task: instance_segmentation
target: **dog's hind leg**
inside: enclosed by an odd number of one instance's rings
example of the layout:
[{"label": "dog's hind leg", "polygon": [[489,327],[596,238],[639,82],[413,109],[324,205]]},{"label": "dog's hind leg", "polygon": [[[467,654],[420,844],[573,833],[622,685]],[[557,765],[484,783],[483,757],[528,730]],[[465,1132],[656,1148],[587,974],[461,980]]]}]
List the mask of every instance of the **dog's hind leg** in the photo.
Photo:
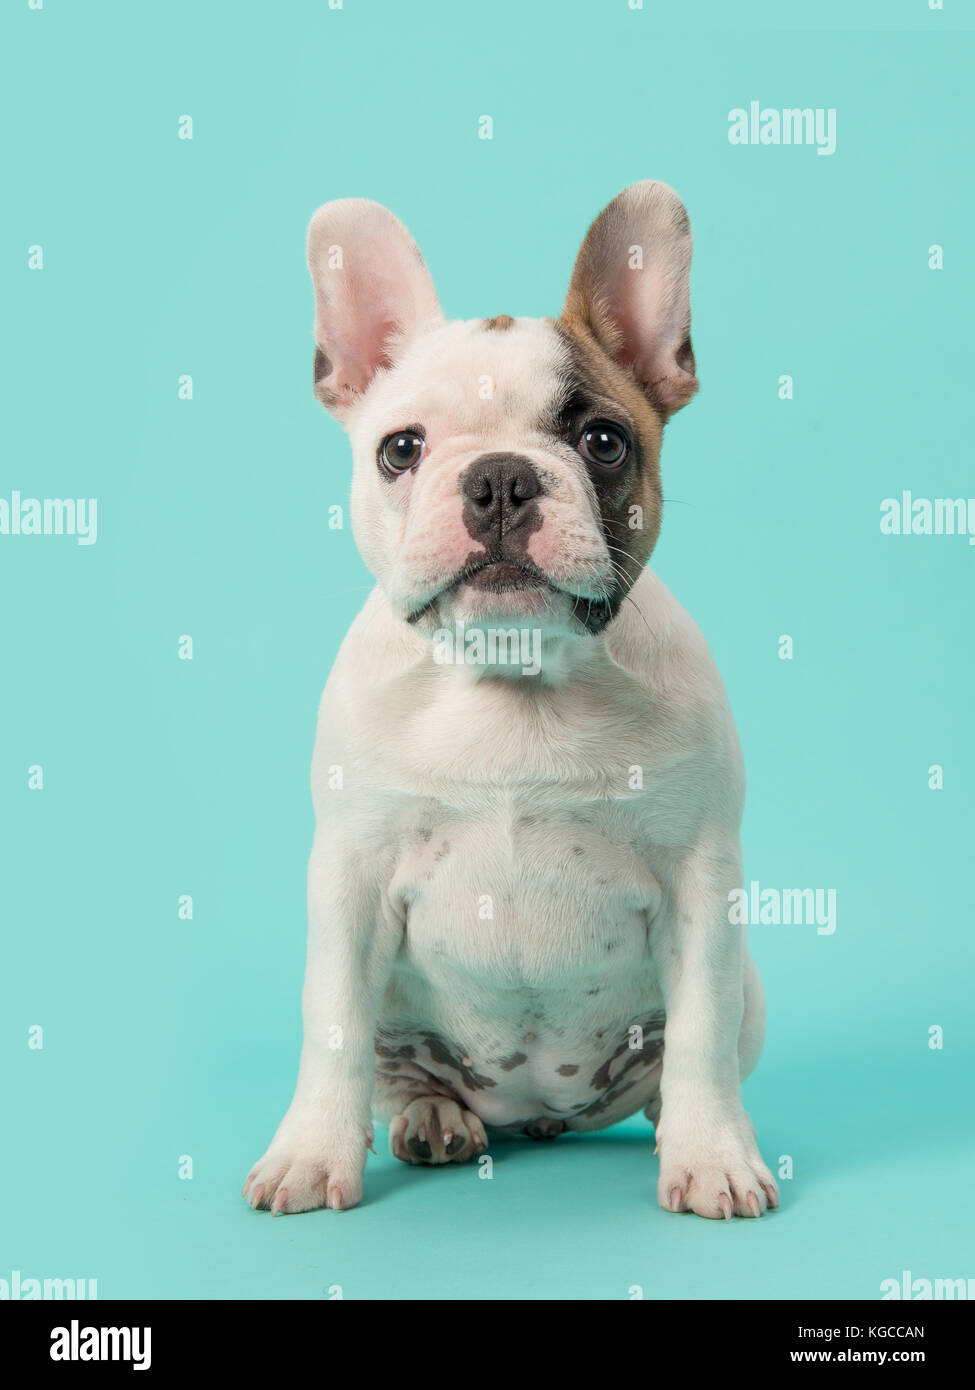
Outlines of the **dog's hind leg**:
[{"label": "dog's hind leg", "polygon": [[373,1107],[377,1119],[389,1119],[389,1148],[394,1157],[412,1164],[437,1164],[465,1162],[487,1149],[487,1137],[480,1119],[434,1082],[411,1076],[391,1076],[377,1070]]}]

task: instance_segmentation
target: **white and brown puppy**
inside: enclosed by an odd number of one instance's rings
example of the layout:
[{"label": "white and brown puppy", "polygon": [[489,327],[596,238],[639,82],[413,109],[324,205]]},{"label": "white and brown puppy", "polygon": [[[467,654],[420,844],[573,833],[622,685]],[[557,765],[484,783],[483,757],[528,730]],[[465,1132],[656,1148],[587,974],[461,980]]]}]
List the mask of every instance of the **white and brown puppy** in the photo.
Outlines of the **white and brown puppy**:
[{"label": "white and brown puppy", "polygon": [[[492,1128],[542,1137],[603,1128],[644,1109],[657,1128],[661,1206],[713,1218],[761,1215],[778,1197],[741,1101],[740,1085],[759,1057],[764,1031],[763,991],[740,927],[729,924],[729,891],[739,887],[743,765],[723,686],[699,630],[646,565],[661,523],[659,456],[664,423],[697,389],[689,331],[690,226],[683,205],[666,185],[645,181],[622,192],[595,221],[578,256],[562,318],[444,321],[425,262],[402,224],[382,206],[361,199],[330,202],[313,217],[307,247],[316,300],[315,392],[348,431],[353,449],[352,519],[358,545],[378,584],[344,642],[321,701],[312,776],[317,825],[308,874],[309,926],[302,1057],[294,1100],[243,1189],[251,1205],[277,1214],[358,1204],[373,1116],[387,1122],[393,1155],[408,1162],[460,1163],[484,1151]],[[492,631],[537,639],[537,661],[519,664]],[[483,660],[442,660],[442,632],[463,636]]]}]

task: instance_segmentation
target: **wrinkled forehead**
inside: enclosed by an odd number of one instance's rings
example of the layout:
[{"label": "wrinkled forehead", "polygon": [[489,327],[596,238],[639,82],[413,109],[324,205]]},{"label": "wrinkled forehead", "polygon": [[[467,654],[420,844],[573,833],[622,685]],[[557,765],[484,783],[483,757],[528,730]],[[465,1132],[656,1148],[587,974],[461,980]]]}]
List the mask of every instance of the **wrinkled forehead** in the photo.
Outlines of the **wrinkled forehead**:
[{"label": "wrinkled forehead", "polygon": [[395,367],[377,376],[351,432],[355,443],[368,443],[399,428],[420,425],[431,439],[438,434],[501,434],[513,428],[523,431],[541,430],[571,390],[572,364],[569,348],[549,320],[505,317],[454,322],[426,331],[410,344]]}]

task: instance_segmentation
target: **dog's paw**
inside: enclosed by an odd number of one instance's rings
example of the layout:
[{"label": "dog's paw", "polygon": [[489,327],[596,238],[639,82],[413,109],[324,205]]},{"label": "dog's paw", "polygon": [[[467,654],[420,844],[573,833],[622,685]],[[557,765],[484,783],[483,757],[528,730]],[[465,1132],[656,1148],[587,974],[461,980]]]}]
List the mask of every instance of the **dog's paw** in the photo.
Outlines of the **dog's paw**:
[{"label": "dog's paw", "polygon": [[671,1143],[662,1138],[660,1145],[661,1164],[658,1185],[658,1202],[669,1212],[693,1212],[709,1219],[729,1219],[733,1216],[758,1217],[779,1205],[778,1189],[753,1140],[743,1131],[750,1126],[745,1118],[745,1124],[720,1129],[705,1141],[699,1139],[695,1144]]},{"label": "dog's paw", "polygon": [[305,1212],[327,1207],[332,1210],[346,1210],[361,1202],[366,1143],[371,1141],[371,1135],[353,1136],[343,1145],[316,1142],[309,1136],[278,1133],[269,1148],[247,1176],[242,1192],[252,1209],[269,1211],[275,1216]]},{"label": "dog's paw", "polygon": [[446,1097],[425,1097],[412,1101],[404,1111],[390,1122],[389,1133],[390,1150],[394,1157],[409,1163],[441,1164],[466,1161],[487,1149],[487,1138],[483,1125],[477,1116]]}]

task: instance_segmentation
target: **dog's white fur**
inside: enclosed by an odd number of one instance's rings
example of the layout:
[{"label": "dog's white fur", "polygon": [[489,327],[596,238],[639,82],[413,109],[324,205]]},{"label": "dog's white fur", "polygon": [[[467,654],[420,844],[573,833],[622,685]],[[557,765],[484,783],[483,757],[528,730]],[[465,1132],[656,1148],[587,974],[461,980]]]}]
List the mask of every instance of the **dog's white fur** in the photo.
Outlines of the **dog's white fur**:
[{"label": "dog's white fur", "polygon": [[[764,1034],[763,991],[740,928],[728,922],[728,895],[741,881],[739,832],[745,783],[739,746],[721,681],[700,632],[651,570],[644,569],[613,621],[595,637],[574,618],[579,600],[599,599],[613,582],[613,557],[602,532],[593,482],[578,452],[539,427],[566,370],[566,344],[551,322],[519,319],[499,333],[478,322],[444,324],[427,270],[401,223],[375,204],[352,199],[321,208],[311,226],[308,257],[316,289],[319,395],[347,426],[354,452],[352,511],[356,539],[379,584],[347,635],[322,698],[311,778],[317,824],[308,877],[309,926],[302,1057],[294,1100],[244,1189],[252,1205],[282,1213],[357,1203],[374,1113],[389,1121],[393,1151],[407,1160],[469,1158],[487,1143],[485,1127],[545,1129],[547,1114],[569,1129],[597,1129],[645,1106],[657,1125],[660,1204],[709,1216],[760,1215],[778,1196],[741,1103],[740,1083],[757,1061]],[[497,594],[454,581],[476,547],[465,529],[458,479],[478,456],[509,450],[529,459],[546,481],[528,554],[552,587]],[[603,226],[643,218],[660,260],[619,332],[642,334],[642,347],[628,355],[639,378],[676,381],[674,405],[693,389],[672,363],[686,315],[689,233],[671,255],[656,225],[681,226],[682,207],[662,184],[643,184],[621,195]],[[432,599],[439,622],[537,626],[544,646],[541,673],[435,663],[430,638],[434,617],[411,623]],[[428,441],[420,467],[392,480],[376,465],[379,440],[420,421]],[[377,1028],[393,1045],[375,1084]],[[605,280],[608,252],[601,240],[589,262]],[[631,1048],[656,1048],[635,1060]]]}]

